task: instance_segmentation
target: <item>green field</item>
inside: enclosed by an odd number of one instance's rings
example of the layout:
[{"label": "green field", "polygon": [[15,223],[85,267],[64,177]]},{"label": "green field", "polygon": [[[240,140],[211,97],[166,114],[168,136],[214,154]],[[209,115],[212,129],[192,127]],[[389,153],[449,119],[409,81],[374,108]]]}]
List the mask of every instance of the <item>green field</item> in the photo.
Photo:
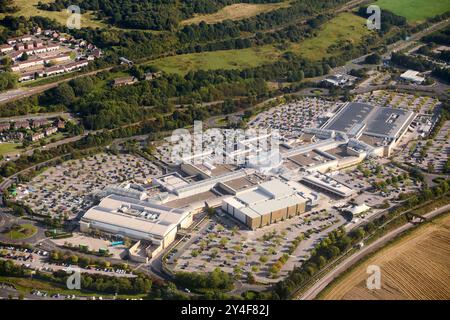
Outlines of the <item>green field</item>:
[{"label": "green field", "polygon": [[[150,64],[168,73],[174,73],[183,75],[192,70],[242,69],[256,67],[267,63],[271,63],[280,57],[283,52],[272,45],[265,45],[265,46],[242,49],[228,50],[187,54],[162,58],[151,62]],[[318,31],[316,36],[299,43],[291,44],[289,50],[301,55],[306,58],[312,60],[318,60],[339,53],[339,49],[330,49],[330,46],[338,46],[349,41],[355,44],[359,43],[365,35],[368,35],[370,31],[366,28],[364,19],[353,14],[349,13],[342,13],[327,23]]]},{"label": "green field", "polygon": [[[338,48],[340,44],[344,44],[350,42],[354,44],[358,44],[364,36],[370,33],[366,26],[366,20],[351,13],[342,13],[322,26],[315,37],[306,40],[292,45],[290,50],[310,60],[321,60],[322,58],[332,56],[339,52]],[[329,48],[333,46],[337,48]]]},{"label": "green field", "polygon": [[13,143],[0,143],[0,155],[4,155],[15,151],[16,150],[17,150],[20,145],[21,144]]},{"label": "green field", "polygon": [[168,73],[174,73],[183,75],[192,70],[242,69],[247,68],[256,67],[263,64],[272,62],[280,56],[281,51],[270,45],[265,46],[235,50],[222,50],[218,51],[187,54],[162,58],[151,62],[150,64]]},{"label": "green field", "polygon": [[30,224],[23,224],[21,225],[16,225],[11,228],[11,230],[6,233],[6,235],[9,239],[16,240],[21,240],[26,239],[31,237],[37,233],[37,227],[34,226]]},{"label": "green field", "polygon": [[[66,11],[50,11],[40,10],[36,7],[39,2],[45,3],[54,2],[54,0],[14,0],[14,5],[20,8],[20,10],[12,15],[17,16],[23,16],[27,17],[34,16],[41,16],[56,20],[59,23],[66,25],[66,22],[69,15]],[[90,12],[81,15],[81,25],[83,28],[88,27],[96,28],[97,27],[102,28],[106,26],[105,24],[100,21],[96,20],[94,14]],[[0,18],[4,18],[5,14],[0,14]]]},{"label": "green field", "polygon": [[413,22],[419,22],[423,21],[428,18],[450,11],[450,0],[377,0],[374,4],[379,6],[383,9],[388,10],[398,15],[405,17],[408,21]]}]

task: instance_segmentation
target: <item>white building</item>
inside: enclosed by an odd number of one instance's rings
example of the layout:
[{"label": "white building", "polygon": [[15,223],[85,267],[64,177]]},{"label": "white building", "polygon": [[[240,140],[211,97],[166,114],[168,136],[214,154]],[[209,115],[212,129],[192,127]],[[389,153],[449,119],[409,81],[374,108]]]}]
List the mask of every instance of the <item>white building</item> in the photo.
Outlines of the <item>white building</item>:
[{"label": "white building", "polygon": [[319,172],[315,172],[307,176],[303,177],[302,181],[309,185],[319,188],[321,190],[344,198],[349,197],[355,193],[355,191],[347,186],[346,186],[332,178],[331,176]]},{"label": "white building", "polygon": [[300,214],[305,212],[306,204],[307,200],[291,185],[278,179],[274,179],[263,183],[253,188],[241,192],[234,196],[226,198],[222,202],[222,210],[226,212],[252,229],[259,228]]},{"label": "white building", "polygon": [[177,232],[180,228],[186,228],[190,226],[192,222],[192,216],[191,212],[183,210],[171,208],[153,203],[148,201],[142,201],[137,199],[115,195],[113,194],[102,199],[99,205],[92,207],[85,213],[80,222],[80,228],[82,232],[86,232],[90,230],[98,230],[116,235],[127,237],[136,240],[143,240],[151,242],[154,246],[153,254],[162,250],[172,243],[175,239]]},{"label": "white building", "polygon": [[419,84],[423,83],[425,80],[425,78],[420,76],[418,71],[411,70],[407,70],[407,71],[400,75],[400,78],[406,81],[413,82]]}]

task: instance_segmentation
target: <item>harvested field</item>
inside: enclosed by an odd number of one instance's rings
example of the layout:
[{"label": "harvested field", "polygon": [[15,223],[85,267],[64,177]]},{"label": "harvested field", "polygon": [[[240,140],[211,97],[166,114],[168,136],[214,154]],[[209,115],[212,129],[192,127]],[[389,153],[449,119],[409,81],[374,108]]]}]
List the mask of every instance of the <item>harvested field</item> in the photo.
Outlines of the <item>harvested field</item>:
[{"label": "harvested field", "polygon": [[[445,216],[438,218],[432,222],[419,228],[383,249],[348,273],[320,295],[320,299],[335,300],[364,300],[368,299],[385,300],[395,300],[399,299],[414,300],[424,300],[433,299],[446,300],[450,299],[450,215],[448,212]],[[366,280],[368,276],[366,270],[369,265],[378,265],[381,270],[381,290],[370,290],[366,288]]]}]

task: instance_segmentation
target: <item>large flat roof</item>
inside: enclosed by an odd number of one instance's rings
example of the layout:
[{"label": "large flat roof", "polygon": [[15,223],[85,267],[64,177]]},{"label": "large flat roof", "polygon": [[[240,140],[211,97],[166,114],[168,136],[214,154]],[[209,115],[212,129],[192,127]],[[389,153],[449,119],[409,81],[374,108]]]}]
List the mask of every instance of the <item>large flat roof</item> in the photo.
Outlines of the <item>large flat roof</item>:
[{"label": "large flat roof", "polygon": [[255,189],[246,190],[236,196],[227,198],[222,201],[239,210],[246,215],[252,218],[258,217],[262,215],[288,207],[292,206],[306,200],[303,196],[302,197],[293,186],[278,179],[275,179],[268,181],[261,184]]},{"label": "large flat roof", "polygon": [[377,135],[396,137],[404,126],[407,124],[412,117],[414,113],[411,111],[403,109],[385,108],[377,108],[375,112],[372,114],[368,120],[367,127],[365,131],[367,133],[371,133]]},{"label": "large flat roof", "polygon": [[356,124],[364,122],[374,107],[368,104],[362,103],[348,103],[338,112],[328,125],[326,125],[325,129],[339,131],[344,132],[348,132]]},{"label": "large flat roof", "polygon": [[[141,201],[136,199],[114,195],[103,198],[99,205],[93,207],[88,210],[82,218],[85,219],[106,224],[138,231],[161,237],[163,237],[184,219],[190,213],[187,211],[168,207],[145,201]],[[155,219],[148,219],[140,214],[155,214]]]},{"label": "large flat roof", "polygon": [[411,122],[414,117],[414,112],[409,110],[384,107],[375,107],[365,103],[348,103],[335,115],[325,127],[324,129],[339,131],[349,134],[361,131],[366,134],[395,138],[399,135],[403,128]]},{"label": "large flat roof", "polygon": [[287,184],[278,179],[273,179],[271,180],[263,183],[259,185],[259,189],[268,194],[273,198],[277,199],[283,197],[290,195],[296,192],[295,191],[295,190]]},{"label": "large flat roof", "polygon": [[87,211],[83,218],[89,219],[89,220],[115,226],[149,234],[150,235],[155,235],[159,237],[163,237],[171,230],[177,225],[171,224],[155,223],[148,220],[133,216],[126,215],[110,211],[102,210],[102,208],[97,207],[93,207]]},{"label": "large flat roof", "polygon": [[259,189],[255,189],[257,190],[253,190],[246,192],[237,195],[236,198],[245,205],[253,205],[253,204],[268,200],[270,197]]},{"label": "large flat roof", "polygon": [[339,182],[327,175],[317,172],[312,174],[304,177],[303,176],[302,181],[306,182],[323,189],[341,196],[343,197],[347,197],[353,194],[354,190]]}]

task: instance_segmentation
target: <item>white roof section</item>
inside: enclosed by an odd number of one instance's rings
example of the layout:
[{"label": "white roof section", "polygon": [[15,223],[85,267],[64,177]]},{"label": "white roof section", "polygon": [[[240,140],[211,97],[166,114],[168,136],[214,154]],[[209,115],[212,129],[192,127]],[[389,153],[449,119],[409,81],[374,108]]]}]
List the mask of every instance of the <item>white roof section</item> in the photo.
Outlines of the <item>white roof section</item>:
[{"label": "white roof section", "polygon": [[263,215],[275,211],[296,205],[300,202],[305,199],[299,195],[293,194],[286,197],[261,202],[250,207],[254,211],[260,215]]},{"label": "white roof section", "polygon": [[159,237],[163,237],[186,218],[190,212],[166,207],[146,201],[141,201],[136,199],[114,195],[110,195],[102,200],[98,206],[95,206],[88,210],[83,217],[83,220],[87,220],[99,222],[118,227],[142,232]]},{"label": "white roof section", "polygon": [[400,77],[403,79],[419,83],[420,83],[426,80],[425,79],[425,78],[418,75],[421,74],[417,71],[413,70],[408,70],[402,74],[401,75]]},{"label": "white roof section", "polygon": [[223,201],[230,206],[241,211],[244,214],[252,218],[256,218],[262,215],[292,206],[302,202],[306,202],[306,199],[292,186],[278,179],[274,179],[263,183],[252,189],[243,191],[235,196],[224,199]]},{"label": "white roof section", "polygon": [[257,189],[251,191],[245,192],[235,197],[242,203],[246,205],[250,205],[264,201],[268,199],[268,195],[263,192],[262,190]]},{"label": "white roof section", "polygon": [[146,192],[137,190],[132,188],[129,186],[124,187],[120,186],[108,186],[101,192],[107,195],[113,194],[117,195],[136,199],[141,200],[143,200],[147,198],[147,196]]},{"label": "white roof section", "polygon": [[354,190],[337,181],[331,177],[327,175],[317,172],[313,173],[313,174],[303,177],[302,181],[304,181],[318,187],[343,197],[347,197],[351,196],[354,192]]},{"label": "white roof section", "polygon": [[180,196],[189,192],[196,192],[200,193],[210,189],[220,182],[226,182],[232,180],[249,175],[256,171],[252,169],[242,169],[236,171],[228,172],[218,176],[213,177],[200,181],[179,187],[174,189],[175,193]]},{"label": "white roof section", "polygon": [[357,215],[367,211],[371,209],[371,207],[366,205],[364,202],[363,204],[359,205],[355,205],[348,208],[345,208],[345,210],[353,214],[353,215]]},{"label": "white roof section", "polygon": [[347,143],[347,141],[338,141],[334,138],[328,138],[330,139],[322,140],[317,142],[304,145],[298,147],[282,153],[282,157],[286,159],[287,158],[294,156],[298,154],[301,154],[309,152],[315,149],[322,150],[327,150],[332,149],[339,146],[340,145]]},{"label": "white roof section", "polygon": [[167,190],[171,192],[178,188],[189,185],[189,182],[179,175],[178,173],[174,172],[175,173],[170,173],[161,177],[153,178],[153,183],[161,186]]},{"label": "white roof section", "polygon": [[295,189],[294,189],[287,184],[278,179],[274,179],[267,182],[265,182],[259,185],[258,188],[267,194],[268,194],[273,198],[278,198],[289,195],[295,193]]}]

